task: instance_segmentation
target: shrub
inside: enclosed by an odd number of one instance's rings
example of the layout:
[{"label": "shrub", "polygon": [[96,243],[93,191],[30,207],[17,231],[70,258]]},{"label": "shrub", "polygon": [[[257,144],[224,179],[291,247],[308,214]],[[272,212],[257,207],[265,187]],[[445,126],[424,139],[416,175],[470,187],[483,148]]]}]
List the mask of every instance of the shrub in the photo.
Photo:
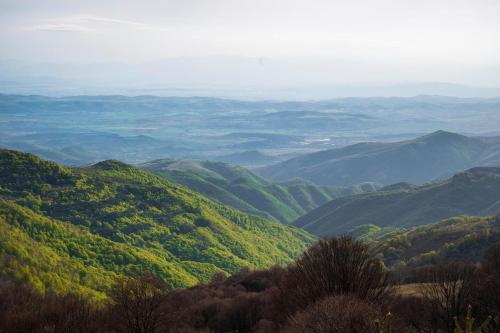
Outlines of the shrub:
[{"label": "shrub", "polygon": [[466,314],[467,305],[471,299],[471,294],[472,286],[475,282],[475,269],[472,265],[457,263],[451,263],[449,264],[437,265],[428,269],[426,273],[428,283],[424,284],[422,288],[422,294],[429,302],[428,311],[432,311],[435,317],[439,319],[440,326],[447,329],[448,332],[453,333],[455,326],[454,317],[460,317]]},{"label": "shrub", "polygon": [[73,294],[68,294],[64,296],[59,296],[50,292],[44,295],[28,286],[6,283],[7,284],[0,283],[0,332],[18,333],[31,332],[64,332],[89,333],[102,331],[102,322],[98,312],[87,300]]},{"label": "shrub", "polygon": [[289,321],[281,332],[300,333],[364,333],[375,332],[374,321],[380,316],[380,312],[377,307],[370,303],[359,299],[354,296],[330,296],[313,304],[291,317]]},{"label": "shrub", "polygon": [[116,317],[115,325],[122,328],[123,331],[134,333],[152,333],[157,332],[160,324],[161,314],[160,308],[165,294],[166,289],[163,283],[158,279],[151,275],[147,275],[136,279],[127,279],[119,280],[114,287],[111,293],[111,297],[115,303],[111,310]]},{"label": "shrub", "polygon": [[381,262],[370,254],[367,245],[348,236],[325,240],[321,240],[310,248],[297,260],[296,265],[290,267],[282,290],[288,295],[288,301],[293,303],[300,308],[328,296],[353,295],[362,300],[373,302],[382,302],[390,293],[388,281],[388,273],[384,271]]}]

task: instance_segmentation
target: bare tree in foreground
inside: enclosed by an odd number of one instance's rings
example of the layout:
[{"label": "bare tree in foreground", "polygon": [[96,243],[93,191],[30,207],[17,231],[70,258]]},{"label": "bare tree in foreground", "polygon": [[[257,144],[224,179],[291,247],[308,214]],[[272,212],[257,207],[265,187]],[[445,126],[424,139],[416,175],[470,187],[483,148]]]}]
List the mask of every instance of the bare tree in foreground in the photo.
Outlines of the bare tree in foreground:
[{"label": "bare tree in foreground", "polygon": [[161,316],[160,309],[165,293],[165,288],[161,281],[154,277],[149,275],[134,279],[125,279],[117,282],[112,292],[112,298],[115,303],[114,310],[118,320],[118,326],[124,326],[124,331],[132,333],[155,333],[159,330]]},{"label": "bare tree in foreground", "polygon": [[306,251],[297,261],[295,266],[290,268],[290,272],[288,280],[288,290],[295,289],[293,299],[298,305],[303,306],[319,300],[327,296],[353,295],[359,299],[374,302],[383,301],[390,292],[388,281],[388,274],[384,269],[380,261],[372,256],[367,245],[348,236],[336,238],[321,240]]},{"label": "bare tree in foreground", "polygon": [[427,277],[426,279],[428,283],[423,284],[422,291],[424,298],[428,300],[431,307],[429,308],[447,331],[451,333],[455,332],[455,326],[454,317],[461,317],[466,314],[468,302],[470,302],[472,286],[474,279],[475,267],[470,265],[457,263],[450,263],[452,264],[440,265],[428,269],[425,273]]}]

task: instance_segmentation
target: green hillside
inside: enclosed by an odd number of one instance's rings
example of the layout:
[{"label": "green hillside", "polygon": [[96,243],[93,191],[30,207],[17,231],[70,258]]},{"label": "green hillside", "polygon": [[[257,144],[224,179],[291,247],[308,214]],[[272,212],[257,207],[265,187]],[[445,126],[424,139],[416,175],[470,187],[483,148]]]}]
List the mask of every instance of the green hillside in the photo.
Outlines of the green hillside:
[{"label": "green hillside", "polygon": [[296,220],[293,224],[317,235],[332,235],[348,232],[360,226],[372,224],[381,227],[389,227],[408,228],[413,226],[431,223],[449,217],[461,215],[470,215],[485,216],[500,213],[500,168],[485,167],[471,169],[458,174],[446,180],[417,187],[406,186],[399,184],[373,193],[363,194],[333,200]]},{"label": "green hillside", "polygon": [[428,225],[416,227],[411,230],[387,236],[380,241],[376,243],[383,256],[383,258],[388,266],[401,268],[408,267],[415,267],[439,262],[460,261],[479,262],[488,248],[500,241],[500,215],[488,217],[481,217],[459,216]]},{"label": "green hillside", "polygon": [[341,148],[322,151],[305,155],[257,170],[261,175],[273,181],[283,181],[299,177],[313,182],[320,185],[345,186],[366,182],[377,182],[386,185],[401,182],[420,184],[454,174],[476,166],[495,166],[500,165],[500,138],[482,138],[470,137],[443,131],[438,131],[412,140],[390,143],[361,143]]},{"label": "green hillside", "polygon": [[59,291],[80,290],[102,296],[117,275],[153,272],[173,287],[186,286],[207,280],[216,272],[232,273],[243,267],[255,268],[287,263],[313,241],[313,237],[299,229],[245,214],[213,201],[186,188],[174,184],[134,167],[115,161],[106,161],[87,168],[69,169],[28,154],[0,149],[0,278],[29,281],[40,289],[51,288]]},{"label": "green hillside", "polygon": [[220,162],[187,160],[157,160],[139,165],[147,171],[153,172],[173,182],[184,185],[195,191],[239,210],[266,218],[273,218],[284,223],[288,223],[303,215],[307,212],[337,197],[356,194],[376,190],[377,186],[370,183],[344,188],[324,187],[300,180],[296,180],[279,184],[270,182],[242,167]]}]

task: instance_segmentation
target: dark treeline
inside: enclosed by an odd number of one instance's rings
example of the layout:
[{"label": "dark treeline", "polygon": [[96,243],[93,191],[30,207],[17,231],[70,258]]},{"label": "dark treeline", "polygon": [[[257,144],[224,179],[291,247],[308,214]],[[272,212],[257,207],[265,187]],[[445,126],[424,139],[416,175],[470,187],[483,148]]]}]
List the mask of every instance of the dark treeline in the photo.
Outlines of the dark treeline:
[{"label": "dark treeline", "polygon": [[[0,332],[129,332],[133,333],[160,332],[308,332],[317,333],[340,332],[375,332],[374,322],[391,312],[395,318],[393,332],[438,333],[454,333],[456,316],[462,326],[469,305],[473,306],[476,327],[491,314],[492,320],[483,332],[500,332],[500,244],[490,248],[480,264],[447,263],[416,269],[403,275],[390,272],[372,255],[367,245],[348,237],[318,241],[289,267],[273,267],[267,270],[252,271],[244,270],[229,277],[214,275],[211,282],[184,289],[167,290],[161,281],[150,275],[118,281],[109,293],[109,300],[98,303],[73,294],[57,295],[49,292],[42,295],[27,286],[0,282]],[[417,292],[409,293],[402,292],[406,286],[413,286]]]}]

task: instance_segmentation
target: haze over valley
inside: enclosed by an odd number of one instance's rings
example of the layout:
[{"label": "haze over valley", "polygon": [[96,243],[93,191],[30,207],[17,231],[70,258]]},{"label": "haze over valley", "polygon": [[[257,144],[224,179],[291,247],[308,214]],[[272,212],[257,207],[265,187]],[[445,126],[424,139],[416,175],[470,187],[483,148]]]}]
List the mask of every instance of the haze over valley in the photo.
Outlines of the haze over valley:
[{"label": "haze over valley", "polygon": [[0,94],[0,109],[2,115],[0,143],[5,147],[32,152],[66,165],[85,165],[107,159],[117,159],[134,164],[162,158],[219,160],[251,167],[268,165],[307,153],[341,147],[360,142],[390,142],[410,139],[439,130],[474,136],[498,136],[500,99],[462,98],[431,96],[420,96],[409,98],[349,98],[304,102],[282,101],[243,101],[212,98],[183,98],[144,96],[133,97],[119,96],[82,96],[58,98]]},{"label": "haze over valley", "polygon": [[252,333],[500,333],[500,38],[500,1],[321,0],[215,0],[144,0],[76,1],[0,0],[0,289],[0,333]]}]

